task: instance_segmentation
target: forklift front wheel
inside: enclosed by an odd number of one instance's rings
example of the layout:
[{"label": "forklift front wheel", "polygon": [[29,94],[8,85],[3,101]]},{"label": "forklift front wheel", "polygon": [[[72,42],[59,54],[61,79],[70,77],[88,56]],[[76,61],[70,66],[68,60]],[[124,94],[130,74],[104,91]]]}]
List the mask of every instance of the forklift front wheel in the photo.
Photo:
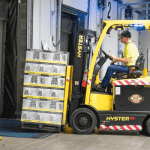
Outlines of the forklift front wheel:
[{"label": "forklift front wheel", "polygon": [[146,131],[148,134],[149,136],[150,134],[150,118],[146,121],[146,125],[145,128],[146,126]]},{"label": "forklift front wheel", "polygon": [[73,129],[75,133],[80,134],[90,134],[95,128],[97,124],[97,119],[94,113],[90,109],[86,108],[79,108],[75,110],[72,114],[70,118],[71,118],[70,120],[70,124]]}]

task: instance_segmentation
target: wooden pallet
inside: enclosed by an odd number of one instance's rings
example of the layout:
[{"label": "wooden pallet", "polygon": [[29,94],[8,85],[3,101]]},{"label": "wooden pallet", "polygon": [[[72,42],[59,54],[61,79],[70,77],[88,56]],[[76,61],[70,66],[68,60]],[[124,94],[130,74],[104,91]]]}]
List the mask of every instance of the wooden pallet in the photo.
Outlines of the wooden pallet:
[{"label": "wooden pallet", "polygon": [[21,122],[21,128],[24,129],[29,129],[40,130],[44,130],[50,132],[56,132],[60,133],[62,128],[61,125],[53,125],[49,124],[35,123]]}]

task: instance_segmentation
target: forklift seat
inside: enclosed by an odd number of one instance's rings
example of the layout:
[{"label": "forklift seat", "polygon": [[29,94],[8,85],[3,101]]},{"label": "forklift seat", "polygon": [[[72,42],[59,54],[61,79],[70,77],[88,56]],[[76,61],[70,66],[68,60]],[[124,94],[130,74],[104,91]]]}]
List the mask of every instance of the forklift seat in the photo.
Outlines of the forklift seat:
[{"label": "forklift seat", "polygon": [[[145,63],[144,55],[141,53],[137,59],[136,64],[134,65],[129,66],[129,72],[127,73],[115,73],[113,77],[114,78],[120,79],[133,78],[137,78],[141,76],[144,68],[144,61]],[[135,69],[132,69],[133,68]]]}]

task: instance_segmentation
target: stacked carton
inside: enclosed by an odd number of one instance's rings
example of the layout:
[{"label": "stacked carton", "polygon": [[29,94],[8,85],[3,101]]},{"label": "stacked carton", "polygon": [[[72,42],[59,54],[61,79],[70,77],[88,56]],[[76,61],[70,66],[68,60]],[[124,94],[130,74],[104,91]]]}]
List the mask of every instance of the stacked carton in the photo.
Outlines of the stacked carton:
[{"label": "stacked carton", "polygon": [[31,50],[26,52],[26,59],[24,73],[24,80],[23,95],[22,112],[21,119],[22,123],[36,123],[54,125],[61,125],[62,121],[63,107],[64,103],[65,85],[65,81],[66,67],[68,60],[68,53],[58,53],[46,52],[34,50]]}]

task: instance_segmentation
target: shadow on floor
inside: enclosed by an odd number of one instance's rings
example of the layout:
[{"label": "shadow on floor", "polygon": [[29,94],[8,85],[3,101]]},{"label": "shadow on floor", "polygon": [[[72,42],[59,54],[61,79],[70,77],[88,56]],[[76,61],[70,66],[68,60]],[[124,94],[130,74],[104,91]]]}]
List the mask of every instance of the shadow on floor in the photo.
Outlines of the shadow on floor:
[{"label": "shadow on floor", "polygon": [[34,138],[41,139],[45,138],[54,134],[55,133],[52,133],[45,131],[29,130],[25,129],[21,129],[20,124],[21,124],[20,120],[14,119],[0,119],[0,136],[14,137],[23,138]]}]

